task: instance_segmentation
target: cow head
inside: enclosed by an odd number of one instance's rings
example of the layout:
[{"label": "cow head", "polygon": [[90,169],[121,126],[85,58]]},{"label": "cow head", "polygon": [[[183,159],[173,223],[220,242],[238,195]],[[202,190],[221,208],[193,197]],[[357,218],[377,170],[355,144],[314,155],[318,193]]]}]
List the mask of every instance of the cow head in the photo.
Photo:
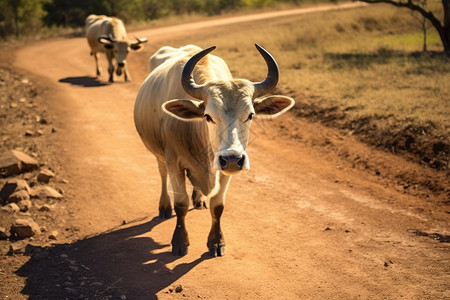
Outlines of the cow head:
[{"label": "cow head", "polygon": [[112,52],[117,62],[117,75],[120,76],[124,67],[126,63],[126,58],[130,50],[138,50],[142,48],[141,44],[147,42],[147,38],[141,38],[135,37],[136,41],[131,42],[126,40],[124,41],[118,41],[110,34],[109,36],[103,35],[98,38],[99,43],[103,44],[106,49]]},{"label": "cow head", "polygon": [[253,117],[268,118],[273,118],[282,114],[292,107],[295,103],[292,98],[283,96],[265,96],[276,87],[278,80],[278,67],[272,56],[260,46],[256,44],[258,50],[265,60],[268,67],[268,74],[264,81],[255,83],[245,79],[232,79],[228,81],[218,80],[209,81],[201,85],[196,84],[191,74],[196,64],[216,47],[212,47],[204,50],[195,55],[185,64],[182,75],[182,84],[185,91],[191,96],[201,101],[183,99],[171,100],[162,105],[166,112],[179,119],[186,120],[196,120],[203,118],[207,123],[211,145],[215,154],[213,164],[214,169],[219,170],[228,176],[250,168],[249,159],[246,150],[249,140],[250,127]]}]

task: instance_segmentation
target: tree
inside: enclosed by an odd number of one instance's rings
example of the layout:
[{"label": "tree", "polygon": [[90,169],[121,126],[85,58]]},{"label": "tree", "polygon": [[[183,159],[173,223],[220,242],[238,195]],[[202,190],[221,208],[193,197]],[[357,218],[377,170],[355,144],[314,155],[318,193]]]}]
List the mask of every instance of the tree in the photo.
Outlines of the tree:
[{"label": "tree", "polygon": [[[416,19],[419,21],[420,27],[423,33],[423,52],[426,52],[427,50],[427,32],[429,28],[431,28],[432,24],[431,26],[428,21],[423,15],[419,14],[416,13],[418,12],[412,11],[411,10],[411,15]],[[420,0],[420,5],[425,9],[426,9],[428,0]]]},{"label": "tree", "polygon": [[41,18],[45,16],[45,12],[43,8],[44,3],[48,0],[0,0],[0,6],[2,9],[2,15],[3,23],[1,27],[12,27],[14,31],[14,35],[18,38],[22,32],[29,32],[37,30],[41,27]]},{"label": "tree", "polygon": [[431,11],[427,11],[426,8],[420,5],[421,1],[405,0],[357,0],[359,1],[369,3],[385,3],[393,5],[399,7],[404,7],[419,13],[430,22],[437,31],[441,40],[445,52],[450,52],[450,0],[442,0],[442,3],[444,12],[443,23],[441,23]]}]

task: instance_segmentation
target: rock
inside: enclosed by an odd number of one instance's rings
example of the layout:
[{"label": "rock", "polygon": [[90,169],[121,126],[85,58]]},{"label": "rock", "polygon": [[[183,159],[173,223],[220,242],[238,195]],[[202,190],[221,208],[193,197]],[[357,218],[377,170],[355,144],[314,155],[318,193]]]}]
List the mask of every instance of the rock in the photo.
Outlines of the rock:
[{"label": "rock", "polygon": [[100,282],[94,282],[90,284],[90,286],[97,287],[101,287],[103,284]]},{"label": "rock", "polygon": [[1,206],[1,210],[9,213],[12,214],[19,212],[20,210],[19,206],[15,203],[8,203],[8,204],[2,207]]},{"label": "rock", "polygon": [[6,229],[7,228],[5,228],[1,226],[0,227],[0,239],[7,239],[9,235]]},{"label": "rock", "polygon": [[17,203],[18,208],[19,206],[20,211],[24,212],[29,211],[32,206],[32,202],[30,200],[24,199],[26,200],[22,200]]},{"label": "rock", "polygon": [[34,235],[42,233],[38,225],[32,219],[28,218],[19,218],[14,220],[14,222],[11,227],[11,235],[16,238],[18,239],[22,239],[34,236]]},{"label": "rock", "polygon": [[38,206],[38,210],[42,212],[46,211],[48,212],[52,210],[52,207],[50,205],[46,204],[43,205],[39,207]]},{"label": "rock", "polygon": [[78,272],[79,271],[79,267],[73,265],[69,265],[69,269],[74,272]]},{"label": "rock", "polygon": [[[14,193],[20,191],[24,190],[25,191],[29,194],[30,192],[30,188],[26,181],[21,179],[17,179],[15,180],[8,180],[5,184],[0,191],[0,198],[1,202],[5,204],[8,202],[10,202],[8,198]],[[17,201],[13,201],[11,202],[15,202]],[[17,202],[20,201],[19,199]]]},{"label": "rock", "polygon": [[75,295],[79,294],[77,293],[79,292],[75,289],[70,287],[65,287],[64,291],[65,290],[68,294]]},{"label": "rock", "polygon": [[38,182],[47,183],[49,183],[50,179],[54,177],[56,175],[51,170],[47,169],[41,169],[39,173],[37,178]]},{"label": "rock", "polygon": [[175,292],[177,293],[181,293],[183,290],[183,286],[181,283],[179,284],[175,287]]},{"label": "rock", "polygon": [[22,179],[16,179],[14,180],[8,180],[8,182],[15,182],[17,186],[16,189],[16,191],[22,190],[26,190],[29,194],[31,192],[31,188],[30,187],[26,181]]},{"label": "rock", "polygon": [[28,243],[24,241],[16,241],[18,242],[11,243],[10,246],[9,253],[8,251],[7,255],[21,254],[24,254],[26,250]]},{"label": "rock", "polygon": [[17,241],[10,244],[10,248],[8,253],[6,254],[8,255],[21,254],[32,255],[40,252],[42,248],[30,244],[26,241]]},{"label": "rock", "polygon": [[63,197],[59,192],[52,188],[48,186],[38,186],[34,188],[33,188],[31,192],[31,196],[36,198],[43,199],[49,198],[58,199],[62,199]]},{"label": "rock", "polygon": [[59,232],[55,230],[54,230],[49,234],[48,238],[51,240],[57,240],[58,235],[59,237]]},{"label": "rock", "polygon": [[[29,193],[25,190],[20,190],[16,191],[9,196],[7,200],[8,203],[19,203],[19,202],[28,200],[29,202],[30,197]],[[20,208],[20,205],[19,206]]]},{"label": "rock", "polygon": [[0,176],[6,177],[20,174],[20,173],[36,169],[39,167],[38,162],[29,156],[22,152],[14,150],[10,150],[0,154]]}]

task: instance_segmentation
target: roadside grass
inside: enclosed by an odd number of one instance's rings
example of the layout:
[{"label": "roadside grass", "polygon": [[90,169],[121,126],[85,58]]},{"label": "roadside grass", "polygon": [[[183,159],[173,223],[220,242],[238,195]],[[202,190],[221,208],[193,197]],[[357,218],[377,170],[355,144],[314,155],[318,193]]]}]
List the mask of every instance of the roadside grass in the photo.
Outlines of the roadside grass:
[{"label": "roadside grass", "polygon": [[270,51],[277,60],[281,71],[281,79],[278,92],[293,96],[297,103],[294,111],[298,116],[310,118],[328,125],[345,129],[370,144],[396,152],[403,152],[414,160],[437,169],[448,170],[450,144],[450,57],[444,54],[437,33],[432,29],[428,30],[427,47],[429,52],[422,52],[423,37],[418,21],[408,10],[385,5],[375,5],[349,10],[324,12],[285,18],[281,20],[257,23],[252,25],[230,26],[228,31],[220,35],[207,36],[198,42],[203,48],[214,44],[218,47],[215,52],[227,61],[233,74],[259,82],[266,73],[266,67],[256,52],[253,43],[258,43]]}]

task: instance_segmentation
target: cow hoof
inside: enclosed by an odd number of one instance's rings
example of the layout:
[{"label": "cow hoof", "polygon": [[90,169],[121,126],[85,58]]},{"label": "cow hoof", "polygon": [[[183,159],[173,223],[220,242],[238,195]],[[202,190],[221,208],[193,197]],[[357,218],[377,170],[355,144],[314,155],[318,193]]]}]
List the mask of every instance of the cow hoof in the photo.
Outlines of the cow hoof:
[{"label": "cow hoof", "polygon": [[172,216],[172,208],[166,208],[168,209],[162,208],[160,208],[159,211],[159,218],[164,219],[170,219]]},{"label": "cow hoof", "polygon": [[224,256],[225,254],[225,246],[221,246],[217,247],[214,246],[209,248],[209,252],[212,257],[220,256]]},{"label": "cow hoof", "polygon": [[187,255],[188,251],[188,247],[184,246],[178,247],[173,246],[172,249],[172,254],[175,256],[183,256]]}]

